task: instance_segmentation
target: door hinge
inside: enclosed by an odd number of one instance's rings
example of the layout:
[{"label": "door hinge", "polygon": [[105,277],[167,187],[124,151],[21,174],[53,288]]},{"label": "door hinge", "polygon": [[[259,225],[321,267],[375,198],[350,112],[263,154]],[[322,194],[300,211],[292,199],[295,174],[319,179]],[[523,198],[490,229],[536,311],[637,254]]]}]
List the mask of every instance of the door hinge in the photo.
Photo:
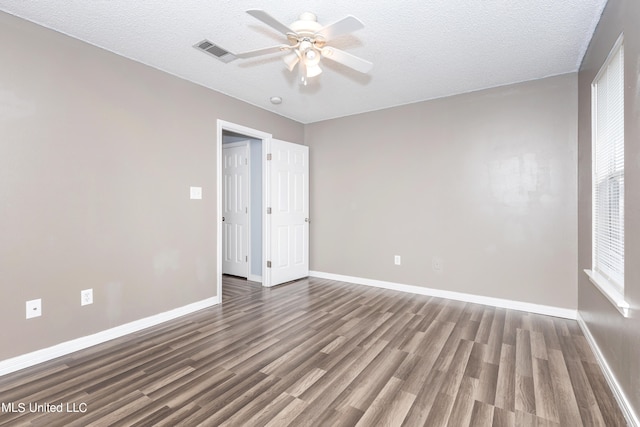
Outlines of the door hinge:
[{"label": "door hinge", "polygon": [[267,159],[268,161],[272,160],[272,154],[270,153],[267,154]]},{"label": "door hinge", "polygon": [[248,213],[248,207],[245,207],[245,213]]},{"label": "door hinge", "polygon": [[248,160],[249,159],[245,158],[245,165],[248,165]]},{"label": "door hinge", "polygon": [[267,261],[267,268],[271,268],[271,261]]},{"label": "door hinge", "polygon": [[271,214],[272,213],[272,209],[273,208],[269,207],[267,209],[267,214]]},{"label": "door hinge", "polygon": [[245,262],[248,262],[248,256],[245,256]]}]

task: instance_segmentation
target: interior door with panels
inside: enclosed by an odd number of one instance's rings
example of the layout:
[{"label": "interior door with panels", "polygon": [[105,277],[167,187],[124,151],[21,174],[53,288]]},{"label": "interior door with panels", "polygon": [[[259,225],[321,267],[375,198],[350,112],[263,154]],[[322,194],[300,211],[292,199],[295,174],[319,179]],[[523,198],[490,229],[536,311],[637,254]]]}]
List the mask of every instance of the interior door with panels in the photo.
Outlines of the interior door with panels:
[{"label": "interior door with panels", "polygon": [[248,142],[224,144],[222,161],[223,169],[223,202],[222,207],[223,223],[222,273],[248,278],[248,180],[248,153],[249,147]]},{"label": "interior door with panels", "polygon": [[269,179],[267,201],[268,211],[267,220],[270,233],[268,253],[267,271],[269,275],[269,286],[275,285],[305,277],[309,275],[309,147],[284,141],[272,139],[270,146],[270,158],[267,162],[268,174]]}]

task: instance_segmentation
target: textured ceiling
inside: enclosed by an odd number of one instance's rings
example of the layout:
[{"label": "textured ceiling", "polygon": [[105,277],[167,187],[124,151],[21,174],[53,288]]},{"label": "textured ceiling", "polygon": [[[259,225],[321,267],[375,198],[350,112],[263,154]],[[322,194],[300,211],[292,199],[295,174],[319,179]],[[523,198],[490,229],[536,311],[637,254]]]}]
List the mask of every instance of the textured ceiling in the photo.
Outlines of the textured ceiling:
[{"label": "textured ceiling", "polygon": [[[281,1],[165,0],[79,0],[62,2],[46,0],[0,0],[0,9],[87,42],[301,122],[306,123],[523,81],[576,71],[607,0],[404,0],[395,2],[364,0]],[[304,11],[316,13],[319,23],[326,25],[350,14],[359,18],[366,28],[328,43],[375,63],[371,74],[363,75],[327,60],[322,61],[323,73],[304,87],[297,84],[297,74],[287,70],[279,55],[236,61],[226,64],[193,48],[194,44],[206,38],[234,53],[276,45],[284,42],[283,36],[244,12],[249,9],[262,9],[288,26]],[[282,105],[272,105],[269,101],[270,96],[283,97]]]}]

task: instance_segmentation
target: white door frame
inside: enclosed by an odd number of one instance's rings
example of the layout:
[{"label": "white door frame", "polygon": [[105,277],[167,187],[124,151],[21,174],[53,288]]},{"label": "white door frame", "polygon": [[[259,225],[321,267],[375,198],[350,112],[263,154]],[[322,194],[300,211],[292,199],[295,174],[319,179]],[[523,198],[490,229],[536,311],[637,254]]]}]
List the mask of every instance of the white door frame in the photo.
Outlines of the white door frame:
[{"label": "white door frame", "polygon": [[[217,199],[216,212],[217,246],[216,266],[217,296],[222,303],[222,197],[222,147],[223,131],[228,131],[241,134],[253,138],[262,140],[262,163],[263,207],[266,206],[266,174],[267,170],[266,159],[266,154],[272,138],[271,134],[244,126],[218,119],[217,124],[216,163],[216,187]],[[263,253],[262,266],[263,286],[269,286],[268,279],[266,274],[267,246],[266,210],[263,209],[262,215],[263,231]]]}]

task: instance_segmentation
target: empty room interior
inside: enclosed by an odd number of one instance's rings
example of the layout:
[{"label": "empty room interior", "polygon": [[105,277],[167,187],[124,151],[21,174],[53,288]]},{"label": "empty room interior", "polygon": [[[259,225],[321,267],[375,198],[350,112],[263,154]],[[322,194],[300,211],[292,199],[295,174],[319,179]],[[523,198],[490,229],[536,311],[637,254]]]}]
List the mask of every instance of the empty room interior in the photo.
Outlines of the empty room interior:
[{"label": "empty room interior", "polygon": [[435,426],[640,425],[640,3],[636,0],[449,1],[351,2],[96,1],[58,2],[0,0],[0,396],[0,426],[27,425]]}]

